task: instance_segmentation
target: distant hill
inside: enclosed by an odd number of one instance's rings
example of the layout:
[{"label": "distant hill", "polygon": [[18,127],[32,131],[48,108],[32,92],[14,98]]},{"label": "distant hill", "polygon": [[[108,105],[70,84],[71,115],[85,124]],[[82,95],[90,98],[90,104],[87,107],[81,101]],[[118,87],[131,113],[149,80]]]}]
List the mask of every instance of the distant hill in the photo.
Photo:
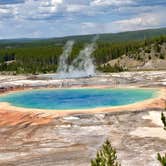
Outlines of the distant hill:
[{"label": "distant hill", "polygon": [[[97,34],[91,34],[93,35],[88,35],[72,36],[57,38],[49,38],[45,39],[39,38],[30,38],[14,39],[10,39],[0,40],[0,46],[17,46],[38,45],[36,46],[42,45],[46,45],[63,44],[68,40],[73,40],[81,42],[88,42],[92,40],[92,38]],[[133,31],[123,32],[117,33],[113,33],[99,34],[99,39],[100,41],[109,42],[119,42],[135,40],[140,40],[152,38],[157,36],[166,35],[166,28],[160,28],[158,29],[152,29]]]},{"label": "distant hill", "polygon": [[[134,40],[142,40],[151,38],[162,35],[166,35],[166,28],[162,28],[158,29],[149,29],[145,30],[131,31],[117,33],[113,33],[99,34],[99,39],[100,41],[119,42]],[[89,41],[97,34],[92,34],[94,35],[75,36],[71,36],[62,38],[56,38],[57,41],[69,40],[72,39],[80,41]]]},{"label": "distant hill", "polygon": [[[105,72],[114,72],[128,70],[166,70],[166,28],[162,28],[160,29],[153,29],[137,31],[125,32],[118,33],[114,34],[100,34],[99,42],[97,41],[95,50],[91,56],[93,57],[95,63],[98,70]],[[71,53],[68,57],[67,61],[70,65],[73,60],[78,56],[80,51],[85,47],[86,43],[92,41],[95,34],[92,35],[72,36],[61,38],[39,39],[23,39],[1,40],[0,43],[0,72],[7,73],[19,74],[30,73],[36,74],[41,73],[55,73],[58,66],[59,58],[63,51],[64,43],[68,40],[76,40]]]}]

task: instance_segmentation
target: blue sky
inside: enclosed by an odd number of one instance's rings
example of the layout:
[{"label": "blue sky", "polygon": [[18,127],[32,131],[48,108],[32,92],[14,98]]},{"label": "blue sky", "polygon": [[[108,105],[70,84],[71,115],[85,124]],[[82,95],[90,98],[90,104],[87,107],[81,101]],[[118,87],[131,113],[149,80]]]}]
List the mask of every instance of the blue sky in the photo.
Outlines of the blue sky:
[{"label": "blue sky", "polygon": [[11,38],[22,38],[27,37],[32,38],[32,37],[36,38],[40,37],[44,38],[49,37],[57,37],[71,35],[78,35],[96,33],[113,33],[117,32],[143,29],[152,28],[166,27],[166,0],[0,0],[0,39]]}]

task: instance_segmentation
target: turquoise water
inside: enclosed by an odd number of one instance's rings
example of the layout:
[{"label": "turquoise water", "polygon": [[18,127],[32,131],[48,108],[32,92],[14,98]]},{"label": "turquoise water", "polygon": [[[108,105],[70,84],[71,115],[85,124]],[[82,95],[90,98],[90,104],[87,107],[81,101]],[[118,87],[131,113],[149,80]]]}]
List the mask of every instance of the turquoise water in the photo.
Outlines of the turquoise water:
[{"label": "turquoise water", "polygon": [[134,103],[148,99],[153,97],[157,94],[155,90],[135,89],[50,89],[48,90],[33,90],[13,93],[5,95],[0,97],[0,102],[7,102],[15,106],[28,108],[45,109],[56,109],[60,110],[75,109],[85,109],[102,107],[117,106],[125,105]]}]

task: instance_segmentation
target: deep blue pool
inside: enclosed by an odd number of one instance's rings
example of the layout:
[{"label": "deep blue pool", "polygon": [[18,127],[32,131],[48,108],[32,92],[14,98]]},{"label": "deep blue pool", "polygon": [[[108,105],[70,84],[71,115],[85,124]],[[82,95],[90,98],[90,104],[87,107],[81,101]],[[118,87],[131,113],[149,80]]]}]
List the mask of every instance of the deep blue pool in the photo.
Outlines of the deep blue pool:
[{"label": "deep blue pool", "polygon": [[0,98],[0,102],[7,102],[15,106],[28,108],[47,109],[63,110],[72,109],[85,109],[102,107],[117,106],[125,105],[134,103],[148,99],[152,98],[156,95],[156,91],[151,89],[109,89],[111,88],[103,89],[93,89],[86,88],[88,89],[59,89],[37,90],[32,90],[13,93],[1,96]]}]

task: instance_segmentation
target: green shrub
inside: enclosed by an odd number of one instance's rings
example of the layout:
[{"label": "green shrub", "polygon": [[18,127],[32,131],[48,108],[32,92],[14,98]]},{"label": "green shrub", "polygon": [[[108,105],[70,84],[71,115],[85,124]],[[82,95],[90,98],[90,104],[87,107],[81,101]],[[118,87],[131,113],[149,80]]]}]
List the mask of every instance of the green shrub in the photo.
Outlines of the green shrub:
[{"label": "green shrub", "polygon": [[145,53],[151,53],[151,49],[150,48],[146,48],[145,51]]},{"label": "green shrub", "polygon": [[158,152],[158,157],[157,157],[159,161],[161,164],[161,166],[166,166],[166,154],[163,156],[161,156]]},{"label": "green shrub", "polygon": [[[166,166],[166,154],[163,156],[161,156],[158,152],[157,160],[158,158],[158,160],[161,164],[161,166]],[[164,113],[161,113],[161,119],[164,125],[164,130],[166,130],[166,116],[165,118]],[[166,109],[166,108],[165,107],[165,109]]]},{"label": "green shrub", "polygon": [[160,54],[159,58],[161,59],[165,59],[165,56],[162,54]]},{"label": "green shrub", "polygon": [[99,71],[106,72],[119,72],[126,71],[124,68],[117,64],[116,64],[112,66],[109,64],[107,64],[103,66],[101,68],[101,65],[98,69]]},{"label": "green shrub", "polygon": [[120,165],[117,160],[116,150],[111,146],[111,143],[107,140],[106,140],[101,149],[101,150],[98,151],[97,154],[96,158],[93,160],[91,160],[91,166],[120,166]]}]

